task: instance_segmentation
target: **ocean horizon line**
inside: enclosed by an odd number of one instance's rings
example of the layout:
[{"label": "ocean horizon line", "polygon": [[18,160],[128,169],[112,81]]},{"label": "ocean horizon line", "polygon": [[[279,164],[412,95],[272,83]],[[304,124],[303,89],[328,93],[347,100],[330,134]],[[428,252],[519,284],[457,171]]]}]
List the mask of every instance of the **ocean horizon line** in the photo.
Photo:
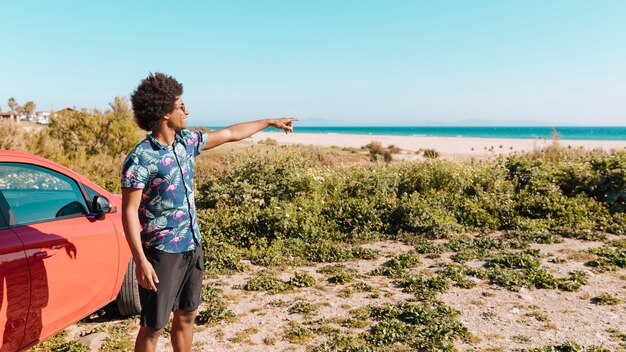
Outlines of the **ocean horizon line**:
[{"label": "ocean horizon line", "polygon": [[[434,137],[484,138],[525,139],[548,139],[555,138],[555,134],[562,140],[626,140],[626,126],[504,126],[299,126],[295,125],[294,132],[323,134],[378,135],[401,136]],[[219,129],[226,126],[206,126],[210,129]],[[273,132],[272,129],[266,129],[265,132]]]}]

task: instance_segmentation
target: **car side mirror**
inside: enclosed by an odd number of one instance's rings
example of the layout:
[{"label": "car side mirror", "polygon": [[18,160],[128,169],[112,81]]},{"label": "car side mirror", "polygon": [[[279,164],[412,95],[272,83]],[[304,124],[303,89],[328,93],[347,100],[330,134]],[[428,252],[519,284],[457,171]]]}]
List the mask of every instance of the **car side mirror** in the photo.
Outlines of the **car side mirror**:
[{"label": "car side mirror", "polygon": [[92,208],[95,213],[96,213],[96,217],[99,219],[103,217],[105,213],[109,213],[111,212],[113,208],[111,205],[110,201],[105,197],[97,195],[98,196],[94,196],[92,204]]}]

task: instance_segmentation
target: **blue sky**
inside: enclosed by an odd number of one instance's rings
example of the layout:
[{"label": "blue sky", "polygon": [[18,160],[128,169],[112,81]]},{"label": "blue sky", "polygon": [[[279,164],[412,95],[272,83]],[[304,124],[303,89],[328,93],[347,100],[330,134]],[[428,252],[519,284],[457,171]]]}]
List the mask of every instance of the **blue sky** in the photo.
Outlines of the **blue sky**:
[{"label": "blue sky", "polygon": [[530,121],[559,125],[626,125],[626,0],[577,1],[423,0],[245,1],[33,1],[3,2],[0,24],[0,42],[3,46],[0,73],[0,103],[5,112],[8,98],[14,96],[20,104],[33,99],[40,109],[70,107],[106,108],[116,95],[127,96],[149,72],[166,72],[183,82],[192,125],[217,126],[244,120],[280,116],[299,116],[304,124],[385,125],[419,125],[425,122],[447,123],[470,120],[486,120],[501,124]]}]

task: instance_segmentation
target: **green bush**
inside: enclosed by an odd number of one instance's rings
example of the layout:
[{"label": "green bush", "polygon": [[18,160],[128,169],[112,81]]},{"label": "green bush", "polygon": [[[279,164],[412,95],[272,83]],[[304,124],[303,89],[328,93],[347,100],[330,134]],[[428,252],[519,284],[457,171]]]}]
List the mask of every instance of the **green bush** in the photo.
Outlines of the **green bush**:
[{"label": "green bush", "polygon": [[220,205],[225,206],[237,206],[254,204],[261,208],[273,206],[276,202],[292,200],[298,196],[312,192],[315,184],[313,176],[308,172],[310,161],[286,149],[286,151],[271,155],[251,154],[243,158],[228,161],[228,167],[214,179],[198,186],[198,202],[204,206],[215,207]]},{"label": "green bush", "polygon": [[405,270],[416,266],[421,264],[420,260],[416,257],[408,253],[404,253],[406,254],[401,254],[382,264],[383,265],[373,270],[369,275],[379,275],[393,277],[398,277],[402,276],[405,272]]},{"label": "green bush", "polygon": [[601,247],[588,250],[588,252],[596,255],[596,259],[593,260],[587,263],[590,266],[594,267],[595,270],[599,272],[610,271],[615,270],[619,268],[626,268],[626,248],[618,246],[615,248],[611,246],[605,246]]},{"label": "green bush", "polygon": [[37,352],[87,352],[91,350],[88,347],[76,341],[66,341],[67,333],[66,331],[62,331],[45,341],[33,347],[28,351]]},{"label": "green bush", "polygon": [[361,337],[373,346],[386,346],[394,344],[404,344],[412,350],[428,351],[441,350],[453,350],[453,342],[459,339],[467,341],[471,335],[465,326],[456,320],[460,313],[448,306],[436,302],[419,304],[407,303],[400,303],[396,305],[389,305],[370,308],[370,317],[380,322]]},{"label": "green bush", "polygon": [[[541,155],[521,156],[477,162],[453,162],[442,160],[391,165],[382,164],[341,167],[316,166],[315,162],[294,154],[284,147],[265,154],[234,160],[198,188],[203,188],[204,210],[200,210],[200,222],[203,232],[243,250],[246,257],[256,264],[269,266],[285,264],[288,258],[298,258],[318,262],[339,262],[360,257],[346,244],[356,244],[384,238],[399,239],[412,243],[423,236],[431,239],[451,237],[456,233],[469,231],[483,233],[510,231],[505,239],[482,239],[474,244],[467,243],[465,249],[455,249],[455,260],[485,259],[493,245],[500,249],[523,249],[530,243],[557,241],[559,237],[573,237],[581,239],[601,239],[604,232],[622,233],[626,228],[626,215],[615,211],[607,200],[592,192],[590,185],[600,183],[600,170],[606,174],[611,171],[611,181],[618,177],[623,154],[610,155],[612,162],[602,168],[602,156],[595,154],[561,154],[556,158]],[[435,256],[443,250],[430,246]]]},{"label": "green bush", "polygon": [[591,302],[598,305],[616,305],[622,302],[621,301],[620,299],[609,294],[606,294],[606,293],[592,298]]},{"label": "green bush", "polygon": [[232,320],[235,318],[235,314],[230,310],[222,303],[211,303],[201,310],[198,314],[195,320],[197,324],[205,325],[203,324],[211,324],[223,320]]},{"label": "green bush", "polygon": [[416,275],[413,275],[404,279],[399,281],[399,285],[404,288],[404,292],[413,293],[419,300],[429,300],[434,298],[439,293],[445,292],[450,286],[450,282],[447,278],[439,276],[427,277],[420,274]]},{"label": "green bush", "polygon": [[315,283],[315,278],[312,276],[308,274],[304,273],[300,274],[297,272],[295,272],[293,277],[289,279],[289,283],[291,286],[300,288],[309,287],[313,286]]},{"label": "green bush", "polygon": [[232,245],[218,242],[209,242],[205,236],[203,244],[204,258],[204,265],[205,271],[211,274],[224,274],[228,273],[241,272],[246,270],[247,266],[241,262],[242,257],[240,251]]},{"label": "green bush", "polygon": [[426,149],[422,150],[423,157],[430,159],[434,159],[439,158],[440,154],[436,149]]},{"label": "green bush", "polygon": [[398,181],[398,195],[405,194],[433,192],[441,191],[448,192],[456,192],[459,190],[463,190],[469,181],[468,177],[474,168],[468,168],[468,164],[439,160],[409,163],[398,168],[399,183]]},{"label": "green bush", "polygon": [[521,349],[517,351],[524,352],[610,352],[610,350],[601,346],[582,346],[574,342],[566,342],[560,345],[548,346],[539,348],[527,349]]},{"label": "green bush", "polygon": [[454,232],[462,230],[462,226],[457,222],[453,212],[448,209],[451,205],[447,201],[448,197],[444,194],[428,194],[414,193],[409,196],[403,196],[400,201],[403,215],[400,230],[404,232],[422,234],[432,239],[445,237]]},{"label": "green bush", "polygon": [[343,284],[351,282],[356,278],[356,274],[349,272],[343,272],[332,276],[328,278],[328,282],[336,284]]},{"label": "green bush", "polygon": [[208,285],[204,285],[202,286],[201,297],[204,303],[205,302],[218,302],[222,300],[223,299],[223,295],[222,290],[213,287]]},{"label": "green bush", "polygon": [[309,314],[315,311],[318,308],[315,305],[305,301],[298,301],[288,308],[288,312],[291,314]]},{"label": "green bush", "polygon": [[270,274],[266,272],[261,272],[260,274],[246,282],[242,287],[244,290],[251,291],[267,291],[271,293],[276,293],[284,291],[289,289],[291,287],[287,284],[277,279]]}]

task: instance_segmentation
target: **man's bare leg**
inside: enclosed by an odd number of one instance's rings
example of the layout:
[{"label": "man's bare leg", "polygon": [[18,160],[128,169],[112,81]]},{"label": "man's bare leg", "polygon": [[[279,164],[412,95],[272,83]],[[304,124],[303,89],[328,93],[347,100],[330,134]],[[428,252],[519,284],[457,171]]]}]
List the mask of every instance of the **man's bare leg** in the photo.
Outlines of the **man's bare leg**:
[{"label": "man's bare leg", "polygon": [[175,310],[173,315],[171,333],[170,331],[172,344],[174,352],[190,352],[191,350],[193,338],[193,326],[196,315],[196,311],[191,311]]},{"label": "man's bare leg", "polygon": [[156,348],[157,341],[163,330],[164,329],[160,329],[156,330],[151,328],[142,326],[139,331],[136,341],[135,346],[135,352],[155,352]]}]

